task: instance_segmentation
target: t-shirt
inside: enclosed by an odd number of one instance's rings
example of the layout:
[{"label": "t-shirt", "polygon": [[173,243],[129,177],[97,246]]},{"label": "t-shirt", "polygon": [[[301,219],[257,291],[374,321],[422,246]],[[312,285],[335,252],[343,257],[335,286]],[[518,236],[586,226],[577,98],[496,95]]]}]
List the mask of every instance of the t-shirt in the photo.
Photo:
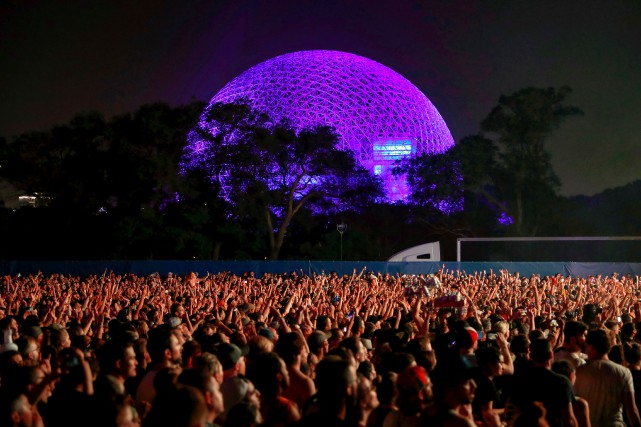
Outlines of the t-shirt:
[{"label": "t-shirt", "polygon": [[567,407],[574,401],[575,397],[571,384],[567,378],[557,374],[548,369],[540,367],[534,367],[519,374],[515,374],[514,383],[514,387],[512,392],[513,402],[518,406],[537,401],[541,402],[545,407],[547,412],[546,419],[551,427],[559,426],[563,426],[562,410]]},{"label": "t-shirt", "polygon": [[573,365],[575,369],[585,364],[587,357],[585,354],[578,352],[573,352],[569,351],[564,348],[562,348],[555,352],[554,357],[554,362],[563,360],[567,361]]},{"label": "t-shirt", "polygon": [[[634,370],[630,369],[633,380],[633,382],[635,397],[635,401],[637,408],[641,408],[641,370]],[[630,425],[627,418],[627,414],[623,411],[624,420],[626,425]]]},{"label": "t-shirt", "polygon": [[635,402],[637,406],[637,408],[641,408],[641,370],[631,370],[631,372],[633,379],[633,383],[635,395]]},{"label": "t-shirt", "polygon": [[94,398],[78,391],[70,387],[65,387],[59,384],[48,401],[46,414],[43,414],[44,425],[48,427],[79,427],[88,425],[96,413],[96,402]]},{"label": "t-shirt", "polygon": [[608,360],[593,360],[578,368],[576,372],[576,381],[574,387],[576,394],[586,399],[589,405],[590,417],[592,426],[607,427],[624,427],[623,414],[623,400],[626,393],[633,393],[634,389],[632,375],[629,369]]},{"label": "t-shirt", "polygon": [[145,401],[152,404],[154,399],[156,395],[156,391],[154,385],[155,376],[159,372],[156,370],[151,370],[143,377],[138,387],[136,394],[136,401],[139,403]]},{"label": "t-shirt", "polygon": [[499,407],[500,396],[495,385],[491,379],[481,373],[479,373],[474,379],[477,387],[474,394],[474,400],[472,404],[474,415],[476,419],[482,419],[481,414],[483,405],[493,401],[493,408]]},{"label": "t-shirt", "polygon": [[224,407],[224,412],[219,415],[219,420],[224,421],[230,409],[244,398],[247,392],[247,385],[243,378],[236,376],[224,378],[223,382],[220,388],[221,393],[223,397]]}]

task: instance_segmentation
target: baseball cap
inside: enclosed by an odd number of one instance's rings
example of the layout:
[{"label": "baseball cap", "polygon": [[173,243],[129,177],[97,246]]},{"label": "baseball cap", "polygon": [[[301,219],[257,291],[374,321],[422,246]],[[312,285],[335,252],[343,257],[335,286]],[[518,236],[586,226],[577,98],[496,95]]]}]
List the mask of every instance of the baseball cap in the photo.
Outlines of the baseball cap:
[{"label": "baseball cap", "polygon": [[423,389],[428,383],[426,370],[420,366],[414,366],[412,367],[408,367],[398,376],[397,383],[399,389],[409,391],[419,391]]},{"label": "baseball cap", "polygon": [[260,328],[257,333],[258,333],[258,335],[262,336],[270,340],[272,340],[274,336],[273,331],[268,328]]},{"label": "baseball cap", "polygon": [[173,329],[178,327],[181,323],[181,320],[177,317],[170,317],[169,319],[168,317],[166,324]]},{"label": "baseball cap", "polygon": [[328,340],[328,336],[324,332],[317,330],[315,330],[308,336],[307,341],[310,351],[315,353],[323,344],[324,342]]},{"label": "baseball cap", "polygon": [[242,350],[237,346],[233,344],[227,343],[221,343],[218,347],[216,354],[224,370],[232,368],[240,359],[244,355]]},{"label": "baseball cap", "polygon": [[466,330],[471,337],[473,341],[474,342],[478,341],[479,337],[478,331],[471,327],[465,327],[464,329]]}]

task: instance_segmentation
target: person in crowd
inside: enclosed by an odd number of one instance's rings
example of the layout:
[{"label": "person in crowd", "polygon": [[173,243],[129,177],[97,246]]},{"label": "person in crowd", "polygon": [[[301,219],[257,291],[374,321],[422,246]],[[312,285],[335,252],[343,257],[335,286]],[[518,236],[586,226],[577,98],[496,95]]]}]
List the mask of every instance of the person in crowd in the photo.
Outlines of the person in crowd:
[{"label": "person in crowd", "polygon": [[274,342],[270,339],[261,335],[257,335],[250,338],[247,343],[248,353],[246,356],[246,360],[247,364],[250,364],[254,357],[260,354],[274,351]]},{"label": "person in crowd", "polygon": [[344,348],[349,350],[354,358],[356,365],[357,365],[367,359],[367,350],[361,340],[361,339],[355,336],[351,336],[342,340],[339,344],[339,347]]},{"label": "person in crowd", "polygon": [[434,382],[433,386],[434,404],[425,408],[418,422],[419,427],[475,427],[471,406],[475,397],[476,385],[474,379],[475,371],[466,360],[456,353],[452,352],[447,360],[437,366],[433,376]]},{"label": "person in crowd", "polygon": [[71,346],[71,340],[68,331],[61,326],[56,324],[53,324],[50,330],[50,343],[57,353],[62,350]]},{"label": "person in crowd", "polygon": [[[575,396],[575,400],[572,404],[574,413],[579,427],[590,427],[591,425],[589,415],[589,406],[586,400],[579,396]],[[552,364],[552,371],[569,379],[571,384],[574,386],[576,379],[576,370],[572,364],[572,363],[566,360],[560,360],[562,361],[557,361]]]},{"label": "person in crowd", "polygon": [[108,341],[98,350],[100,367],[100,372],[94,384],[94,390],[96,395],[106,398],[113,398],[114,395],[120,395],[124,396],[126,394],[125,383],[127,379],[134,378],[137,374],[137,366],[138,364],[134,350],[134,342],[123,337],[124,338],[115,338]]},{"label": "person in crowd", "polygon": [[563,331],[563,335],[564,339],[562,347],[556,350],[554,356],[554,361],[566,360],[572,364],[575,369],[586,363],[587,356],[583,352],[585,351],[586,339],[588,327],[585,323],[578,321],[571,320],[566,322]]},{"label": "person in crowd", "polygon": [[326,355],[329,350],[328,334],[324,332],[319,330],[315,330],[307,337],[307,341],[308,347],[310,353],[309,358],[309,363],[315,366]]},{"label": "person in crowd", "polygon": [[353,408],[348,415],[350,424],[360,427],[367,427],[370,416],[373,412],[380,404],[378,397],[376,388],[371,379],[361,374],[357,374],[357,383],[355,401]]},{"label": "person in crowd", "polygon": [[26,395],[22,394],[14,394],[16,395],[0,396],[0,424],[9,427],[43,427],[43,423],[42,420],[27,399]]},{"label": "person in crowd", "polygon": [[327,333],[332,329],[330,317],[326,315],[319,315],[316,319],[316,325],[315,329],[319,331],[321,331]]},{"label": "person in crowd", "polygon": [[315,387],[312,379],[307,375],[302,372],[301,367],[306,361],[309,353],[306,342],[302,334],[298,332],[292,332],[281,335],[275,347],[275,351],[283,360],[287,368],[289,380],[289,385],[283,392],[283,396],[297,404],[298,408],[302,408],[307,400],[315,393]]},{"label": "person in crowd", "polygon": [[398,410],[398,406],[396,406],[396,401],[398,396],[397,383],[398,374],[394,372],[389,372],[381,377],[381,379],[376,388],[377,396],[379,404],[371,413],[367,421],[367,427],[382,427],[386,417],[390,412]]},{"label": "person in crowd", "polygon": [[315,383],[317,392],[308,404],[304,415],[296,426],[301,427],[311,427],[334,426],[339,427],[348,426],[346,419],[349,411],[353,410],[354,400],[356,395],[357,377],[356,370],[353,363],[347,359],[332,355],[324,358],[320,361],[317,367]]},{"label": "person in crowd", "polygon": [[142,402],[153,403],[156,393],[154,382],[156,375],[160,370],[165,369],[175,370],[180,368],[182,348],[177,335],[174,330],[165,325],[153,329],[150,333],[148,343],[148,348],[152,363],[151,369],[145,375],[142,379],[138,387],[136,394],[136,399],[138,403]]},{"label": "person in crowd", "polygon": [[532,368],[517,375],[514,380],[515,385],[512,391],[512,397],[515,404],[521,409],[534,402],[540,402],[544,405],[546,412],[546,419],[551,427],[560,426],[578,426],[572,404],[575,399],[574,393],[569,379],[552,372],[553,354],[550,342],[544,338],[537,338],[530,343],[530,357],[533,363]]},{"label": "person in crowd", "polygon": [[18,347],[14,342],[19,339],[18,323],[15,317],[11,315],[5,315],[0,321],[0,333],[3,335],[0,337],[2,340],[0,343],[0,353],[11,350],[18,351]]},{"label": "person in crowd", "polygon": [[[620,338],[621,343],[624,344],[630,342],[634,342],[635,338],[637,334],[637,330],[634,323],[630,320],[626,321],[628,322],[623,323],[621,327]],[[630,315],[627,316],[631,319]]]},{"label": "person in crowd", "polygon": [[621,318],[618,319],[612,318],[605,321],[604,324],[606,331],[612,331],[609,334],[612,347],[621,343],[620,338],[621,327],[622,323],[621,322]]},{"label": "person in crowd", "polygon": [[376,381],[378,377],[376,369],[373,363],[368,360],[366,360],[358,364],[357,370],[357,374],[361,375],[367,378],[371,381]]},{"label": "person in crowd", "polygon": [[142,427],[163,427],[167,426],[178,427],[206,427],[208,412],[203,395],[199,390],[192,386],[181,384],[177,384],[159,392],[157,396],[157,402],[154,403],[149,413],[144,419],[142,423]]},{"label": "person in crowd", "polygon": [[529,351],[530,341],[527,335],[522,334],[518,334],[513,337],[510,343],[510,351],[514,356],[513,365],[515,374],[523,371],[531,366]]},{"label": "person in crowd", "polygon": [[223,396],[220,390],[220,386],[213,376],[205,370],[192,369],[185,369],[177,378],[178,383],[193,387],[201,392],[206,408],[206,427],[217,427],[216,420],[224,410]]},{"label": "person in crowd", "polygon": [[632,375],[629,369],[608,360],[608,354],[612,345],[609,337],[606,331],[602,329],[589,330],[586,339],[586,352],[588,356],[588,362],[576,370],[576,381],[574,387],[576,394],[587,400],[590,410],[590,421],[593,426],[623,425],[623,411],[624,409],[630,426],[641,427],[641,419],[635,401],[634,385]]},{"label": "person in crowd", "polygon": [[16,341],[16,345],[17,345],[22,357],[23,365],[28,366],[40,366],[40,347],[37,340],[33,336],[23,335]]},{"label": "person in crowd", "polygon": [[638,409],[641,408],[641,344],[634,342],[626,342],[624,345],[624,351],[625,367],[626,365],[632,374],[635,396],[635,402]]},{"label": "person in crowd", "polygon": [[221,386],[221,391],[223,396],[224,410],[220,417],[221,423],[224,423],[228,412],[234,405],[242,401],[247,393],[247,384],[243,378],[246,372],[245,356],[240,348],[234,344],[226,343],[220,343],[218,347],[216,355],[221,364],[223,371],[223,380]]},{"label": "person in crowd", "polygon": [[352,322],[352,326],[350,330],[352,336],[359,338],[361,338],[361,337],[365,331],[365,323],[363,319],[359,316],[354,316],[353,312],[352,315],[353,318]]},{"label": "person in crowd", "polygon": [[258,408],[253,404],[245,402],[240,402],[232,407],[227,418],[227,425],[237,427],[257,427],[262,422]]},{"label": "person in crowd", "polygon": [[215,355],[208,352],[205,352],[200,355],[194,358],[193,364],[193,368],[208,373],[219,385],[222,385],[224,378],[222,365],[218,359]]},{"label": "person in crowd", "polygon": [[52,394],[48,401],[46,411],[43,415],[45,427],[65,426],[84,426],[94,415],[95,401],[93,397],[93,376],[89,361],[85,359],[83,352],[74,348],[65,348],[58,355],[59,361],[58,365],[61,372],[60,381],[56,384]]},{"label": "person in crowd", "polygon": [[288,371],[283,360],[274,352],[260,354],[255,360],[247,373],[248,377],[254,384],[260,393],[260,410],[263,420],[263,426],[288,426],[299,420],[301,416],[300,411],[295,402],[285,397],[284,393],[290,385],[290,381]]},{"label": "person in crowd", "polygon": [[423,367],[415,366],[411,366],[406,368],[399,374],[396,382],[398,393],[397,402],[398,410],[393,410],[388,413],[383,423],[383,427],[413,427],[418,425],[419,418],[426,405],[432,398],[432,392],[431,381]]},{"label": "person in crowd", "polygon": [[493,380],[503,374],[503,357],[499,349],[494,346],[490,345],[479,349],[476,353],[479,368],[474,378],[477,386],[473,403],[473,411],[475,419],[487,426],[501,426],[498,408],[503,406],[502,399],[496,386]]}]

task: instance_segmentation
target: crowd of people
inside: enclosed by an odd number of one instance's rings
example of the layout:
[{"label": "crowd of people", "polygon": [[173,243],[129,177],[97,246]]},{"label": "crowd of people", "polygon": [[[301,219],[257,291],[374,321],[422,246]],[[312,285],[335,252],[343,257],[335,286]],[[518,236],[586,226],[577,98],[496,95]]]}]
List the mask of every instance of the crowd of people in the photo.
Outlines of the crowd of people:
[{"label": "crowd of people", "polygon": [[395,275],[353,271],[352,275],[323,274],[230,274],[146,276],[107,274],[84,277],[44,274],[4,276],[0,283],[0,425],[5,426],[235,426],[361,426],[365,427],[458,426],[641,426],[638,404],[641,393],[641,336],[636,333],[641,324],[641,284],[638,277],[613,275],[584,277],[538,276],[525,277],[506,271],[468,273],[441,268],[436,275]]}]

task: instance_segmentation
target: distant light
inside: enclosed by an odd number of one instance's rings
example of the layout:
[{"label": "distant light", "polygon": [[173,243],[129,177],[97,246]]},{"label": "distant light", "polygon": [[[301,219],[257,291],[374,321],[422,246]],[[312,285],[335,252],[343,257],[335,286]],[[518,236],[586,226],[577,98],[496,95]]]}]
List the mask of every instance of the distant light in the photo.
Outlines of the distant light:
[{"label": "distant light", "polygon": [[499,216],[497,220],[499,224],[506,226],[508,225],[512,225],[514,222],[513,218],[505,213],[506,212],[502,212],[500,216]]},{"label": "distant light", "polygon": [[19,205],[19,206],[24,207],[30,206],[31,207],[36,207],[38,197],[34,195],[23,195],[18,197]]}]

